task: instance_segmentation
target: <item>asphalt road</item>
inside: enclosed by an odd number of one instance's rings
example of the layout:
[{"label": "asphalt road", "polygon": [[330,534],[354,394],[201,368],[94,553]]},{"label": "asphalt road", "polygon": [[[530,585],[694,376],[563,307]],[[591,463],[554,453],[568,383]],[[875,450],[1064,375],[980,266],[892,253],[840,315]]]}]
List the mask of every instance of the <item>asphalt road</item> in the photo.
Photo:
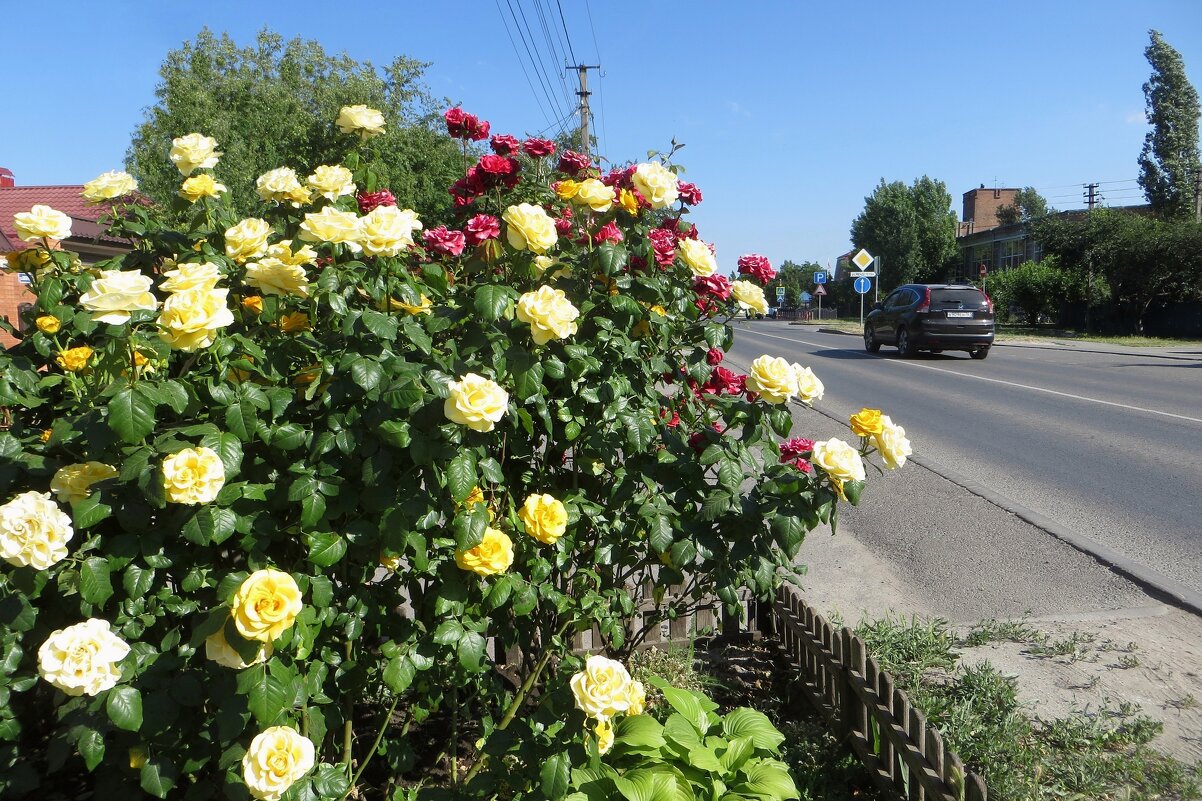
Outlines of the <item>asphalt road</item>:
[{"label": "asphalt road", "polygon": [[[1202,351],[1172,360],[1135,353],[1099,353],[1060,349],[996,346],[986,361],[975,361],[958,352],[901,360],[888,345],[875,355],[865,353],[859,338],[768,321],[739,324],[730,359],[744,367],[763,352],[811,366],[827,389],[818,409],[843,420],[863,406],[878,407],[906,429],[917,456],[1048,518],[1061,528],[1109,549],[1202,593]],[[1114,608],[1134,599],[1119,585],[1104,589],[1095,575],[1030,526],[1010,528],[1023,531],[1023,542],[1010,541],[1005,519],[997,519],[997,532],[983,531],[984,510],[951,490],[931,498],[896,498],[896,532],[906,531],[913,520],[926,519],[931,529],[924,538],[889,537],[890,505],[879,498],[847,517],[857,534],[856,512],[871,520],[881,547],[895,550],[890,560],[906,569],[906,548],[927,548],[925,571],[939,562],[939,551],[959,547],[965,552],[947,561],[964,567],[996,557],[1018,561],[1013,570],[1037,573],[1044,564],[1053,572],[1028,588],[1012,587],[1013,603],[1021,606],[1023,593],[1036,591],[1053,595],[1077,580],[1076,593],[1110,595],[1084,600],[1075,608]],[[908,478],[893,484],[930,493],[936,483]],[[815,419],[814,429],[829,428]]]}]

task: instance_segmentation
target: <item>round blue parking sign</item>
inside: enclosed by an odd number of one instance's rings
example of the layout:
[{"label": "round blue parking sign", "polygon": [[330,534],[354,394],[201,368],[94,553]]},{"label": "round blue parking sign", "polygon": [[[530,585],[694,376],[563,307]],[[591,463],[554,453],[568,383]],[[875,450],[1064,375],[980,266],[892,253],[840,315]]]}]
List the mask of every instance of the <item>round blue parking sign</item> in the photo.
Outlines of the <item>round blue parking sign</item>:
[{"label": "round blue parking sign", "polygon": [[855,279],[853,286],[855,291],[859,294],[867,294],[871,289],[871,280],[866,277],[859,277]]}]

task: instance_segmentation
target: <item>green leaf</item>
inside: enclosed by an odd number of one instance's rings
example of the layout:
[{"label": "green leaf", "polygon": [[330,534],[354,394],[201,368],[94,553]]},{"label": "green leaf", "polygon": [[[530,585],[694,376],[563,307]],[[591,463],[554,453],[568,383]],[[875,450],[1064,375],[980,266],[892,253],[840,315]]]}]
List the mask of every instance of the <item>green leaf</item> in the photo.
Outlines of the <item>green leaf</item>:
[{"label": "green leaf", "polygon": [[619,744],[631,749],[640,749],[657,750],[665,745],[664,728],[658,721],[648,715],[628,715],[619,720],[615,728],[615,746]]},{"label": "green leaf", "polygon": [[124,441],[131,444],[138,443],[153,431],[155,425],[154,404],[136,387],[125,387],[116,393],[108,402],[108,426]]},{"label": "green leaf", "polygon": [[393,446],[400,448],[408,448],[411,442],[410,427],[409,423],[404,421],[386,421],[380,425],[377,429],[384,441]]},{"label": "green leaf", "polygon": [[290,703],[294,695],[294,690],[284,681],[269,672],[266,664],[258,664],[237,673],[237,693],[246,696],[247,706],[258,724],[264,728],[275,725],[284,710]]},{"label": "green leaf", "polygon": [[333,584],[331,580],[324,576],[314,576],[310,578],[310,602],[316,609],[323,609],[328,607],[333,599]]},{"label": "green leaf", "polygon": [[534,362],[526,369],[515,372],[514,383],[515,400],[523,402],[539,394],[543,385],[542,381],[544,373],[542,363]]},{"label": "green leaf", "polygon": [[346,766],[338,766],[327,764],[321,764],[313,774],[312,783],[313,789],[321,798],[342,799],[351,788]]},{"label": "green leaf", "polygon": [[446,471],[447,488],[456,503],[461,503],[472,491],[478,484],[475,457],[471,451],[462,451],[453,458]]},{"label": "green leaf", "polygon": [[92,772],[102,761],[105,753],[105,746],[103,734],[92,727],[83,727],[77,742],[77,747],[85,762],[85,767]]},{"label": "green leaf", "polygon": [[561,752],[544,761],[540,771],[541,788],[548,801],[561,801],[567,793],[570,777],[570,761],[567,752]]},{"label": "green leaf", "polygon": [[727,459],[720,464],[717,471],[720,484],[732,492],[737,492],[744,478],[744,475],[741,464],[735,459]]},{"label": "green leaf", "polygon": [[142,698],[140,693],[136,688],[126,685],[120,685],[110,689],[106,702],[106,709],[109,719],[118,727],[125,730],[135,732],[139,730],[142,724],[143,718]]},{"label": "green leaf", "polygon": [[199,545],[220,544],[230,537],[234,533],[237,520],[237,516],[232,510],[209,506],[204,506],[195,512],[184,525],[181,532],[186,539]]},{"label": "green leaf", "polygon": [[857,480],[845,482],[843,486],[844,493],[848,501],[854,506],[858,505],[865,485],[864,481]]},{"label": "green leaf", "polygon": [[750,737],[738,737],[729,741],[726,751],[721,755],[720,760],[722,766],[727,773],[737,772],[742,766],[754,753],[755,747]]},{"label": "green leaf", "polygon": [[367,329],[376,336],[387,341],[393,341],[397,338],[398,324],[397,319],[387,314],[372,310],[364,310],[361,320]]},{"label": "green leaf", "polygon": [[309,548],[308,559],[311,563],[319,567],[329,567],[342,560],[347,551],[347,541],[341,536],[332,532],[312,532],[305,535],[306,542]]},{"label": "green leaf", "polygon": [[676,783],[674,778],[669,774],[643,769],[630,770],[624,775],[614,779],[615,785],[626,801],[676,801]]},{"label": "green leaf", "polygon": [[123,586],[131,599],[139,599],[146,595],[153,584],[155,576],[155,569],[145,568],[130,563],[126,568],[123,578]]},{"label": "green leaf", "polygon": [[673,687],[661,678],[657,677],[652,677],[648,680],[655,686],[660,689],[669,705],[677,712],[702,735],[707,731],[709,724],[708,714],[698,696],[693,692]]},{"label": "green leaf", "polygon": [[140,785],[144,791],[157,798],[166,798],[175,785],[178,777],[178,772],[174,765],[159,756],[150,756],[143,765],[140,772]]},{"label": "green leaf", "polygon": [[314,526],[320,521],[326,512],[327,506],[325,498],[315,487],[314,492],[301,498],[301,507],[302,511],[300,519],[302,526],[309,527]]},{"label": "green leaf", "polygon": [[723,772],[723,767],[719,761],[717,756],[713,749],[705,746],[690,749],[687,758],[688,764],[692,767],[708,772],[720,774]]},{"label": "green leaf", "polygon": [[458,642],[457,651],[460,664],[467,670],[471,672],[480,672],[485,668],[483,663],[486,645],[485,637],[474,631],[465,631]]},{"label": "green leaf", "polygon": [[595,264],[598,270],[605,275],[615,275],[621,272],[627,264],[628,258],[628,253],[624,245],[610,242],[600,243],[594,253]]},{"label": "green leaf", "polygon": [[249,441],[254,437],[258,424],[257,411],[254,405],[243,395],[239,394],[238,398],[229,404],[226,410],[224,420],[229,431],[242,441]]},{"label": "green leaf", "polygon": [[511,304],[513,291],[507,287],[495,284],[482,284],[477,288],[474,298],[474,308],[478,315],[486,321],[494,321],[506,316]]},{"label": "green leaf", "polygon": [[399,655],[390,660],[384,671],[383,678],[386,685],[395,693],[400,693],[408,689],[416,675],[416,667],[411,659],[404,655]]},{"label": "green leaf", "polygon": [[188,406],[189,397],[184,385],[171,379],[160,383],[156,386],[162,403],[169,406],[178,414],[182,414]]},{"label": "green leaf", "polygon": [[107,560],[100,557],[90,557],[83,563],[80,573],[80,595],[87,602],[98,606],[103,604],[113,593],[113,589],[110,576],[110,568]]},{"label": "green leaf", "polygon": [[351,365],[351,375],[354,382],[364,390],[369,392],[379,385],[384,373],[382,366],[376,361],[364,358],[360,358]]},{"label": "green leaf", "polygon": [[785,738],[775,727],[767,716],[755,710],[747,708],[739,708],[726,715],[722,723],[723,733],[729,738],[749,737],[756,748],[775,752]]},{"label": "green leaf", "polygon": [[92,492],[89,496],[71,506],[72,519],[76,529],[84,529],[89,528],[110,517],[112,510],[110,506],[102,503],[98,493]]},{"label": "green leaf", "polygon": [[719,518],[730,508],[731,502],[731,497],[730,493],[724,490],[715,490],[708,495],[702,505],[699,516],[703,520],[711,521]]},{"label": "green leaf", "polygon": [[674,540],[674,534],[671,522],[666,516],[658,515],[650,521],[648,529],[650,546],[657,552],[667,551],[672,545]]},{"label": "green leaf", "polygon": [[746,782],[731,789],[766,798],[779,800],[799,798],[799,794],[786,766],[782,763],[772,760],[765,760],[746,768]]},{"label": "green leaf", "polygon": [[793,555],[804,539],[808,530],[804,521],[796,516],[781,514],[771,519],[771,530],[779,546],[788,554]]},{"label": "green leaf", "polygon": [[214,451],[221,459],[225,473],[227,482],[239,472],[243,454],[243,448],[237,436],[227,432],[215,432],[204,435],[199,444]]}]

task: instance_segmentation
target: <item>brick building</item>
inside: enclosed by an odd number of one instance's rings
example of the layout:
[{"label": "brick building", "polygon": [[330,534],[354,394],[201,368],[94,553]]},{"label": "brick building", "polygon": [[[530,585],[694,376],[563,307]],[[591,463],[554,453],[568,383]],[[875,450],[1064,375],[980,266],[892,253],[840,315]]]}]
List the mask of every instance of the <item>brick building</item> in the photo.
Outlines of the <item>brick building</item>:
[{"label": "brick building", "polygon": [[[128,251],[128,246],[121,240],[106,236],[97,221],[108,209],[107,205],[90,203],[81,196],[83,185],[31,186],[17,186],[11,170],[0,167],[0,257],[10,251],[19,251],[31,246],[18,238],[13,219],[15,214],[28,211],[36,204],[47,205],[72,217],[72,236],[62,243],[64,248],[78,254],[84,264],[91,264]],[[22,307],[32,302],[33,296],[27,287],[28,277],[22,274],[3,271],[0,275],[0,315],[20,329]],[[0,331],[0,346],[9,347],[16,341],[5,332]]]}]

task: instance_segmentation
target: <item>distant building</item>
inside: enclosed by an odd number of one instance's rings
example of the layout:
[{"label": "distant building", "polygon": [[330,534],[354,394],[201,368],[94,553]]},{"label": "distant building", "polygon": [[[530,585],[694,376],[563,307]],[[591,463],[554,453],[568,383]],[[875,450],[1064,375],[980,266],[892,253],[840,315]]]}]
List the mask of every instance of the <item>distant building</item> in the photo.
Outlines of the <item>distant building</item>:
[{"label": "distant building", "polygon": [[[64,248],[78,254],[83,264],[91,264],[129,251],[126,241],[107,236],[98,221],[108,210],[108,205],[88,203],[81,195],[83,185],[17,186],[12,172],[0,166],[0,259],[6,252],[23,250],[31,245],[18,238],[13,219],[15,214],[28,211],[36,204],[47,205],[72,217],[72,236],[63,243]],[[0,272],[0,315],[19,328],[22,308],[27,304],[32,304],[34,297],[27,287],[29,279],[25,274]],[[0,330],[0,347],[10,347],[17,340]]]}]

